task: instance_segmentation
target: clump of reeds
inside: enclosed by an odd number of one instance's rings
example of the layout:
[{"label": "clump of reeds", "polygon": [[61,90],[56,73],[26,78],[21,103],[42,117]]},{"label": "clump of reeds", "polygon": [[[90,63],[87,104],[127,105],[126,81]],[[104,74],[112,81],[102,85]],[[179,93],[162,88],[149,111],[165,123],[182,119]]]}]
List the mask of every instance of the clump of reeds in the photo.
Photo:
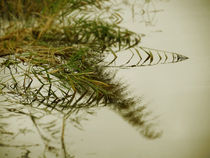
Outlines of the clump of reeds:
[{"label": "clump of reeds", "polygon": [[[133,56],[127,60],[126,64],[115,66],[118,67],[133,67],[151,65],[162,63],[166,63],[169,52],[162,52],[165,57],[163,61],[160,51],[142,47],[140,46],[141,36],[134,32],[128,30],[119,26],[122,18],[117,12],[117,10],[111,10],[112,2],[108,0],[4,0],[0,1],[0,42],[1,72],[4,76],[0,82],[0,93],[5,97],[7,101],[24,105],[18,110],[13,109],[13,112],[29,115],[38,130],[36,118],[40,119],[31,112],[26,113],[22,111],[26,106],[51,113],[56,111],[63,115],[64,120],[68,119],[72,114],[77,113],[82,110],[100,106],[108,106],[115,110],[126,120],[134,126],[145,136],[149,138],[155,138],[159,137],[161,133],[149,129],[150,125],[145,122],[144,117],[145,106],[140,106],[137,98],[128,96],[126,92],[126,87],[122,84],[114,80],[114,74],[107,69],[114,63],[117,58],[117,54],[124,50],[137,54],[139,61],[135,64],[129,64]],[[173,52],[173,62],[177,62],[186,59],[185,57]],[[153,53],[158,53],[159,59],[158,63],[153,64]],[[108,62],[104,59],[110,54],[113,56],[113,60]],[[141,53],[145,53],[149,56],[142,60]],[[64,135],[64,121],[62,131],[62,138]],[[62,140],[62,148],[65,149],[64,143]]]}]

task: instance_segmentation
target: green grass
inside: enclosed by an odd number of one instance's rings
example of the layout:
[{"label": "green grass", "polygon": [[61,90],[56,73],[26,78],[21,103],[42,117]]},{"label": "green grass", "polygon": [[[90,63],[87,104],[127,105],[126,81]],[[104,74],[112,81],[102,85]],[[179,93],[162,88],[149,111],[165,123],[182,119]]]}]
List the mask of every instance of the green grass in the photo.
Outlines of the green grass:
[{"label": "green grass", "polygon": [[[52,114],[56,112],[62,115],[63,119],[62,134],[61,139],[63,151],[67,157],[64,140],[64,132],[66,124],[66,120],[71,119],[73,115],[85,111],[92,113],[89,109],[97,107],[108,106],[119,114],[142,134],[146,137],[151,139],[160,137],[162,132],[151,130],[151,124],[149,124],[143,119],[147,114],[145,111],[145,106],[140,104],[139,98],[129,96],[127,90],[127,86],[114,79],[115,74],[111,71],[110,67],[126,68],[146,66],[167,63],[167,56],[172,54],[174,59],[171,63],[179,62],[188,58],[179,54],[142,47],[140,44],[142,36],[125,28],[119,26],[122,19],[117,10],[111,9],[114,2],[107,0],[6,0],[0,1],[0,43],[1,71],[2,75],[0,83],[0,94],[6,99],[3,101],[22,105],[21,109],[13,109],[12,113],[21,114],[27,116],[31,119],[46,147],[48,146],[45,138],[39,128],[38,119],[36,113]],[[120,65],[113,65],[118,56],[121,51],[127,51],[136,55],[139,60],[136,64],[130,64],[132,57],[127,60],[126,64]],[[154,52],[161,58],[158,63],[153,64]],[[107,62],[106,59],[110,54],[114,57],[112,61]],[[149,56],[145,59],[142,59],[141,53],[145,53]],[[165,55],[166,59],[162,59],[160,52]]]}]

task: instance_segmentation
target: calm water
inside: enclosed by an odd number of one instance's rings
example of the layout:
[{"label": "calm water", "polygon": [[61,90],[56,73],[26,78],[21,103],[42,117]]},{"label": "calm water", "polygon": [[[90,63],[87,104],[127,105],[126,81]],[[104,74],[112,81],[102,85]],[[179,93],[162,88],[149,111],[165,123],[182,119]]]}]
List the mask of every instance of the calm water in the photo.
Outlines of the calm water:
[{"label": "calm water", "polygon": [[[147,140],[142,137],[116,114],[106,109],[98,112],[97,116],[93,117],[88,121],[84,123],[85,132],[76,133],[72,132],[73,149],[78,152],[78,157],[83,158],[210,158],[210,127],[209,123],[210,119],[210,35],[210,2],[207,0],[172,0],[163,4],[164,12],[158,14],[158,21],[153,30],[163,29],[162,33],[155,32],[150,34],[143,39],[143,45],[154,48],[169,50],[173,50],[189,57],[190,59],[181,63],[155,66],[120,71],[119,75],[130,84],[130,88],[136,95],[141,96],[149,103],[149,107],[153,112],[155,116],[160,115],[158,119],[159,126],[164,132],[162,138],[155,140]],[[141,33],[141,26],[128,24],[126,25]]]},{"label": "calm water", "polygon": [[[142,96],[145,103],[148,103],[148,108],[153,111],[153,116],[159,116],[157,119],[159,128],[164,131],[163,135],[160,139],[154,140],[148,140],[144,138],[115,113],[107,109],[102,109],[98,111],[97,115],[90,117],[88,121],[83,122],[84,131],[80,131],[74,128],[69,130],[67,134],[70,138],[68,143],[71,147],[71,151],[75,154],[77,158],[210,158],[210,128],[209,124],[210,118],[209,116],[210,112],[210,53],[210,2],[207,0],[171,0],[170,2],[161,4],[165,11],[158,14],[158,20],[155,27],[150,27],[150,31],[146,32],[147,36],[143,38],[142,45],[153,48],[169,50],[188,56],[189,60],[175,64],[161,65],[151,67],[137,68],[126,70],[120,70],[118,76],[128,83],[133,94],[138,96]],[[140,25],[128,23],[125,25],[139,32],[144,32],[145,28]],[[163,32],[156,31],[161,29]]]}]

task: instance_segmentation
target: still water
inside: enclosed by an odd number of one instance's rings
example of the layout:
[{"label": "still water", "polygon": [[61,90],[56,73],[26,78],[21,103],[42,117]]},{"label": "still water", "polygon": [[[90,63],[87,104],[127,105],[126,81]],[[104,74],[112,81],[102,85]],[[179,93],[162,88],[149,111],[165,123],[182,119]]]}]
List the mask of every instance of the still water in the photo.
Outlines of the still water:
[{"label": "still water", "polygon": [[[88,121],[83,124],[85,131],[77,133],[72,130],[72,146],[79,158],[209,158],[210,156],[210,100],[210,59],[210,1],[206,0],[172,0],[167,3],[162,4],[165,11],[158,14],[158,23],[150,30],[162,30],[162,32],[148,32],[148,36],[144,37],[142,41],[142,45],[153,48],[175,51],[187,56],[191,59],[175,64],[162,65],[124,70],[120,70],[118,74],[130,85],[130,89],[135,95],[142,96],[144,100],[149,103],[149,107],[158,118],[158,125],[164,132],[162,138],[155,140],[148,140],[139,135],[136,131],[117,115],[113,112],[106,109],[101,110]],[[142,27],[136,24],[127,23],[126,26],[140,32]]]},{"label": "still water", "polygon": [[[134,95],[142,97],[144,101],[157,119],[158,127],[163,130],[163,136],[155,140],[149,140],[144,138],[136,131],[116,114],[108,109],[100,109],[95,116],[90,116],[88,121],[83,122],[83,131],[73,128],[68,130],[67,135],[69,138],[67,143],[71,146],[70,151],[78,158],[210,158],[210,127],[209,123],[210,119],[209,115],[210,113],[210,48],[210,23],[209,19],[210,15],[210,2],[207,0],[172,0],[166,3],[161,3],[164,12],[159,12],[155,26],[149,26],[145,28],[142,24],[134,23],[128,20],[124,25],[140,33],[146,33],[146,35],[142,40],[142,45],[147,47],[167,50],[177,52],[191,58],[180,63],[138,68],[118,70],[118,78],[122,78],[130,86],[130,90]],[[10,155],[14,158],[14,153]]]}]

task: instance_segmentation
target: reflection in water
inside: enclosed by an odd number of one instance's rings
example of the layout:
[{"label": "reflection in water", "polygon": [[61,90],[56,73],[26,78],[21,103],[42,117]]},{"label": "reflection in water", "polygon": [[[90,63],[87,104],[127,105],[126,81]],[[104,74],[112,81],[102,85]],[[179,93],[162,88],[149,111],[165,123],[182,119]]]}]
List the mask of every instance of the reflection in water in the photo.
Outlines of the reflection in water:
[{"label": "reflection in water", "polygon": [[[191,155],[184,152],[176,141],[179,140],[186,146],[190,145],[179,137],[175,135],[172,141],[172,144],[176,144],[176,149],[168,146],[171,142],[163,137],[164,144],[155,140],[154,143],[142,141],[136,136],[134,132],[128,129],[124,123],[111,113],[105,110],[104,111],[100,111],[101,117],[95,118],[95,122],[89,123],[89,127],[85,128],[89,134],[89,136],[86,132],[83,143],[77,141],[76,143],[81,144],[78,148],[77,152],[87,151],[83,156],[81,153],[80,157],[98,157],[102,158],[115,157],[152,157],[162,157],[174,157],[174,150],[179,151],[183,158],[190,157]],[[2,134],[4,135],[4,139],[12,140],[16,139],[16,142],[12,142],[15,144],[9,144],[4,140],[5,143],[0,145],[7,147],[9,146],[13,148],[3,148],[1,154],[9,154],[9,157],[13,157],[19,154],[23,157],[32,156],[37,157],[37,153],[41,151],[45,144],[45,150],[50,151],[47,156],[52,157],[52,155],[62,156],[63,152],[59,154],[60,150],[56,150],[62,146],[62,141],[57,139],[62,135],[63,116],[57,113],[48,117],[47,113],[37,113],[37,109],[29,109],[30,113],[35,112],[38,118],[43,115],[40,120],[32,118],[27,122],[26,116],[32,117],[21,105],[17,108],[14,104],[10,105],[5,103],[6,104],[2,104],[1,115],[4,119],[1,119]],[[136,73],[129,72],[137,78],[136,84],[141,78],[140,86],[143,90],[145,86],[151,92],[147,93],[152,95],[158,88],[164,90],[158,95],[161,100],[161,95],[165,95],[163,103],[173,106],[171,111],[179,111],[174,107],[181,107],[183,112],[185,107],[178,106],[171,103],[172,98],[175,97],[181,102],[186,101],[185,97],[190,100],[190,96],[186,95],[188,93],[187,89],[184,97],[175,93],[177,92],[182,93],[176,90],[177,79],[181,81],[180,77],[175,75],[173,81],[169,76],[168,80],[169,84],[163,77],[162,84],[159,82],[162,86],[165,85],[174,91],[167,93],[167,88],[159,86],[155,88],[155,84],[149,85],[156,80],[160,79],[160,74],[164,75],[167,71],[163,71],[168,68],[167,74],[173,75],[174,73],[179,75],[179,71],[175,68],[176,66],[180,69],[184,69],[182,65],[178,65],[171,66],[165,65],[166,68],[160,67],[152,69],[150,66],[147,70],[149,75],[150,72],[155,73],[156,77],[154,81],[151,77],[147,77],[147,73],[142,68],[141,76],[136,76]],[[177,124],[174,124],[172,129],[167,130],[171,131],[174,135],[173,127],[177,135],[187,130],[181,119],[182,115],[177,113],[171,115],[169,123],[173,122],[173,120],[178,120]],[[80,119],[85,118],[88,113],[92,114],[93,110],[81,114],[68,121],[72,124],[79,128],[82,128]],[[138,116],[138,114],[134,112],[144,110],[144,106],[137,109],[131,107],[131,109],[119,112],[125,117]],[[68,127],[64,136],[74,139],[71,135],[76,136],[80,132],[72,128]],[[147,52],[144,59],[150,64],[153,62],[151,52],[145,51]],[[71,151],[75,144],[71,144],[71,140],[66,139],[66,148]],[[134,123],[139,121],[137,117],[132,117],[130,121]],[[118,104],[123,104],[127,101],[131,102],[134,100],[123,100],[122,102],[118,102]],[[179,88],[189,86],[186,80],[186,84],[179,85]],[[7,121],[15,122],[15,125],[9,123],[8,127],[5,126]],[[187,138],[190,143],[194,143],[189,136]],[[195,143],[202,144],[202,138]],[[128,71],[124,70],[128,74],[124,77],[129,79]],[[173,61],[175,56],[173,55],[169,58]],[[40,136],[43,141],[46,144],[40,143]],[[48,140],[53,140],[51,144],[47,144]],[[162,148],[158,152],[159,149],[155,143],[156,143]],[[116,93],[122,95],[117,88]],[[131,151],[134,153],[139,153],[131,156]],[[112,141],[114,140],[120,142],[119,144]],[[186,149],[189,153],[192,148]],[[9,117],[11,120],[4,121]],[[134,139],[139,140],[138,144]],[[169,96],[171,92],[174,96]],[[138,151],[143,148],[145,149],[138,152]],[[91,146],[95,147],[94,151]],[[10,129],[10,133],[6,128]],[[123,145],[127,143],[127,147]],[[148,148],[144,148],[144,146],[148,146]],[[186,68],[189,65],[185,64]],[[168,73],[174,70],[173,73]],[[141,144],[141,141],[146,144]],[[137,72],[135,68],[134,72]],[[158,72],[152,72],[154,70]],[[129,80],[133,82],[133,79]],[[174,87],[172,83],[175,83]],[[111,126],[107,125],[111,123]],[[19,151],[16,149],[22,149]],[[165,48],[164,44],[163,48]],[[193,73],[189,73],[189,75]]]},{"label": "reflection in water", "polygon": [[[123,50],[132,52],[131,48],[135,48],[135,53],[139,58],[138,63],[129,65],[133,57],[127,59],[126,64],[117,66],[122,68],[125,66],[132,67],[154,65],[154,54],[157,54],[159,59],[155,64],[164,63],[168,62],[169,54],[172,58],[171,63],[173,63],[188,59],[176,53],[165,52],[142,47],[137,47],[141,40],[141,36],[124,28],[117,26],[121,21],[121,16],[116,12],[103,15],[112,4],[111,2],[103,11],[101,4],[97,2],[77,3],[69,2],[65,9],[60,2],[55,4],[63,10],[56,13],[59,23],[51,17],[47,17],[46,26],[42,26],[42,21],[39,29],[39,20],[36,21],[36,16],[26,27],[23,22],[19,18],[30,18],[31,9],[26,10],[26,5],[34,5],[35,9],[31,12],[39,12],[40,3],[35,2],[32,4],[24,1],[19,3],[18,6],[12,1],[8,1],[0,4],[0,6],[5,14],[1,16],[1,20],[6,20],[1,25],[0,53],[1,59],[1,82],[0,84],[2,99],[0,127],[2,147],[15,149],[11,154],[7,152],[3,155],[11,157],[17,154],[24,158],[37,153],[36,150],[43,151],[37,156],[46,157],[71,157],[67,138],[68,126],[73,124],[80,129],[80,122],[84,118],[82,115],[93,113],[95,107],[106,106],[110,107],[119,114],[139,131],[144,136],[151,139],[160,137],[161,132],[152,129],[153,125],[146,118],[149,114],[145,109],[144,105],[139,105],[140,102],[138,98],[129,96],[125,86],[121,83],[117,81],[113,81],[114,74],[106,70],[112,65],[118,57],[117,54]],[[43,10],[49,10],[50,14],[57,10],[51,6],[45,5]],[[104,59],[108,53],[114,56],[113,60],[106,63]],[[101,11],[100,16],[94,15],[92,9]],[[19,20],[14,24],[10,23],[14,17]],[[73,19],[73,23],[65,19],[65,17]],[[29,12],[24,17],[23,11]],[[142,52],[148,56],[144,59]],[[67,15],[59,14],[67,11]],[[14,9],[10,10],[5,9],[10,7]],[[37,135],[33,138],[29,138],[33,135]],[[164,55],[164,62],[161,61]]]},{"label": "reflection in water", "polygon": [[158,0],[145,0],[139,1],[133,0],[135,1],[123,1],[125,5],[130,6],[132,14],[132,18],[133,22],[136,21],[140,22],[145,24],[145,26],[155,26],[157,22],[157,14],[164,11],[163,9],[159,9],[159,5],[160,1]]},{"label": "reflection in water", "polygon": [[[175,63],[183,61],[189,58],[185,56],[177,53],[169,52],[164,50],[150,49],[152,48],[143,47],[139,46],[141,47],[130,48],[129,51],[125,51],[120,53],[113,61],[114,61],[114,64],[110,63],[108,67],[121,68],[121,69],[126,68],[136,67],[151,66],[162,64]],[[127,56],[130,55],[129,59],[125,59],[126,55]]]}]

